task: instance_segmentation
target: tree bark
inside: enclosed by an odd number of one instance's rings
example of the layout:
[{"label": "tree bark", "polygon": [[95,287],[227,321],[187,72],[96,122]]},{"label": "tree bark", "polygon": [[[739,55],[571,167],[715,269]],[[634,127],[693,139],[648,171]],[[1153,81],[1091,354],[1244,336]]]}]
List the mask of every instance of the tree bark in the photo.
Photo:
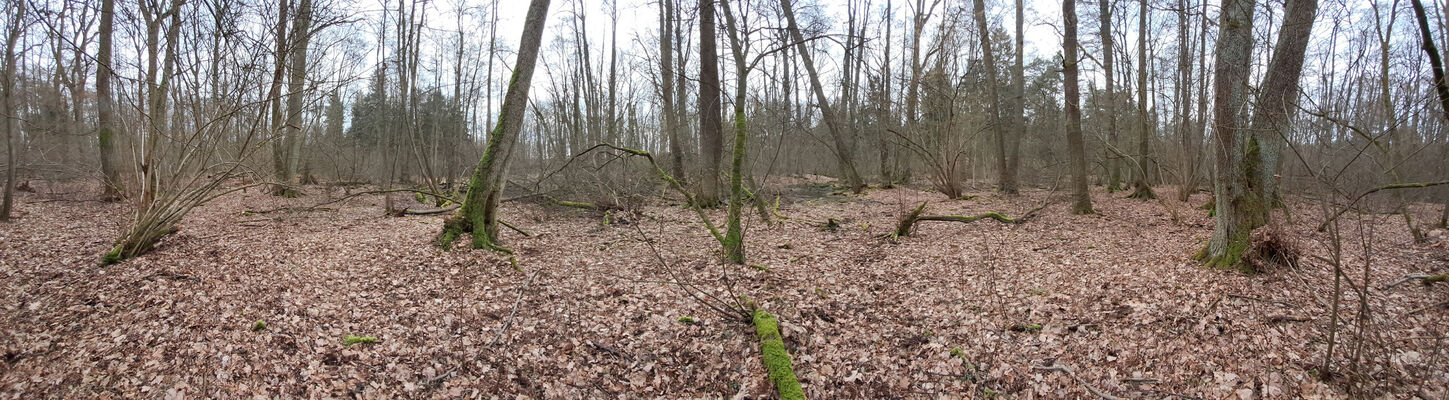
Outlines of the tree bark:
[{"label": "tree bark", "polygon": [[705,171],[696,183],[698,191],[696,198],[702,207],[713,207],[719,204],[719,184],[723,146],[718,52],[716,43],[714,0],[700,0],[699,7],[700,56],[698,106],[701,140]]},{"label": "tree bark", "polygon": [[1271,205],[1279,202],[1277,169],[1280,155],[1286,145],[1286,137],[1290,132],[1294,105],[1299,95],[1299,84],[1310,34],[1316,17],[1317,0],[1288,0],[1282,28],[1278,35],[1278,39],[1261,87],[1261,94],[1254,112],[1251,126],[1259,151],[1258,169],[1246,172],[1256,175],[1249,182],[1251,191],[1270,206],[1255,210],[1260,213],[1259,220],[1268,221]]},{"label": "tree bark", "polygon": [[97,137],[102,174],[103,199],[109,201],[120,200],[123,187],[119,174],[117,157],[114,106],[111,84],[112,78],[114,0],[103,0],[101,7],[97,61],[96,102],[97,124]]},{"label": "tree bark", "polygon": [[[291,45],[289,59],[291,66],[289,67],[286,123],[284,139],[284,145],[286,153],[286,164],[283,175],[277,178],[284,183],[290,183],[295,171],[298,167],[300,156],[300,146],[303,140],[302,117],[303,98],[306,90],[307,54],[311,34],[312,16],[312,0],[300,0],[296,15],[292,23],[292,30],[290,37]],[[283,194],[297,196],[296,190],[283,190]]]},{"label": "tree bark", "polygon": [[446,222],[439,238],[439,245],[446,248],[463,233],[472,232],[472,245],[476,248],[487,248],[508,252],[512,252],[499,245],[498,230],[498,209],[506,182],[506,174],[513,151],[523,124],[528,100],[528,93],[539,53],[550,0],[532,0],[528,9],[512,78],[508,87],[497,124],[489,138],[488,144],[471,179],[463,208]]},{"label": "tree bark", "polygon": [[1064,97],[1066,120],[1065,129],[1068,143],[1071,173],[1071,184],[1073,191],[1073,213],[1078,214],[1092,214],[1093,210],[1087,184],[1084,141],[1082,137],[1079,82],[1077,23],[1075,0],[1063,0],[1064,29],[1063,48]]},{"label": "tree bark", "polygon": [[1138,150],[1134,183],[1134,192],[1128,197],[1143,199],[1155,199],[1156,197],[1149,184],[1148,180],[1150,157],[1150,139],[1155,133],[1155,125],[1148,113],[1148,94],[1147,35],[1147,17],[1150,11],[1146,0],[1139,1],[1138,64],[1138,104],[1139,132]]},{"label": "tree bark", "polygon": [[13,12],[6,34],[3,72],[0,72],[0,97],[0,112],[4,113],[4,128],[6,152],[6,178],[2,195],[0,195],[0,221],[10,221],[13,207],[15,182],[19,165],[14,147],[14,137],[19,125],[14,88],[16,77],[16,49],[19,38],[25,31],[26,1],[15,1]]},{"label": "tree bark", "polygon": [[[1099,10],[1099,35],[1102,42],[1102,63],[1105,80],[1105,101],[1107,128],[1107,147],[1115,146],[1119,143],[1116,112],[1117,98],[1115,89],[1114,50],[1114,38],[1111,31],[1111,0],[1098,0]],[[1108,176],[1107,185],[1107,191],[1112,192],[1120,189],[1121,178],[1120,171],[1121,161],[1119,157],[1112,152],[1108,150],[1106,163]]]},{"label": "tree bark", "polygon": [[1221,6],[1220,29],[1216,52],[1214,94],[1214,129],[1216,140],[1214,151],[1217,174],[1214,180],[1215,204],[1215,227],[1210,243],[1197,257],[1209,267],[1237,268],[1249,246],[1251,230],[1267,222],[1261,209],[1267,206],[1262,199],[1249,190],[1249,180],[1257,178],[1248,173],[1256,159],[1256,142],[1249,132],[1243,132],[1247,125],[1243,110],[1249,91],[1248,82],[1253,40],[1252,36],[1254,0],[1223,0]]}]

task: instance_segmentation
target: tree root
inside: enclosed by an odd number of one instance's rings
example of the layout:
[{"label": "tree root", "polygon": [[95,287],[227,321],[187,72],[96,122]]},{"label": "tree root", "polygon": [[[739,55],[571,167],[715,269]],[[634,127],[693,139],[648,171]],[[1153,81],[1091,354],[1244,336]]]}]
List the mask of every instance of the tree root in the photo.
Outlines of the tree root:
[{"label": "tree root", "polygon": [[763,309],[756,309],[753,314],[753,323],[760,340],[761,356],[771,381],[776,387],[778,395],[781,400],[804,400],[805,396],[793,369],[791,358],[784,346],[775,317]]},{"label": "tree root", "polygon": [[1039,211],[1045,208],[1048,204],[1044,204],[1028,211],[1018,218],[1011,218],[996,212],[990,212],[968,216],[946,215],[921,215],[927,203],[923,202],[920,206],[903,216],[896,229],[890,236],[894,238],[909,236],[916,223],[920,221],[947,221],[969,223],[984,219],[991,219],[1008,224],[1021,224],[1035,217]]}]

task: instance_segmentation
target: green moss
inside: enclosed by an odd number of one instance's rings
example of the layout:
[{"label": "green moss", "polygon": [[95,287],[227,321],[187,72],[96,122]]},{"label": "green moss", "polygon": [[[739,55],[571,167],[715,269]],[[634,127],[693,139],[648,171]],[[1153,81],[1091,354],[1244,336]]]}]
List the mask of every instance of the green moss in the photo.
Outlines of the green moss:
[{"label": "green moss", "polygon": [[348,346],[361,343],[362,344],[369,344],[377,342],[377,338],[368,336],[357,336],[349,334],[345,337],[343,341],[343,345]]},{"label": "green moss", "polygon": [[832,232],[838,231],[840,227],[840,223],[837,219],[833,218],[828,218],[826,222],[821,226],[821,230]]},{"label": "green moss", "polygon": [[762,265],[755,264],[751,264],[750,266],[755,269],[766,272],[771,272],[773,271],[769,268]]},{"label": "green moss", "polygon": [[122,255],[122,246],[116,246],[111,250],[104,254],[100,262],[101,266],[106,266],[117,263],[123,260],[125,258]]},{"label": "green moss", "polygon": [[755,309],[753,319],[756,331],[760,339],[760,346],[763,360],[771,380],[775,384],[780,400],[801,400],[806,399],[793,369],[791,358],[786,350],[778,329],[778,323],[774,316],[763,310]]},{"label": "green moss", "polygon": [[1449,282],[1449,274],[1437,274],[1429,277],[1423,280],[1423,284],[1428,285],[1435,283],[1442,282]]},{"label": "green moss", "polygon": [[692,317],[687,316],[683,316],[678,318],[678,322],[686,324],[694,324],[698,321]]},{"label": "green moss", "polygon": [[1040,332],[1043,328],[1043,326],[1039,324],[1014,324],[1008,329],[1016,332],[1020,332],[1035,333]]},{"label": "green moss", "polygon": [[1221,255],[1212,255],[1210,248],[1204,250],[1201,258],[1206,260],[1204,266],[1210,269],[1235,269],[1245,273],[1252,273],[1256,272],[1249,264],[1244,262],[1243,257],[1247,252],[1251,245],[1250,231],[1240,230],[1229,237],[1226,247]]},{"label": "green moss", "polygon": [[950,354],[951,356],[961,358],[959,357],[964,357],[964,353],[962,349],[958,347],[951,349]]},{"label": "green moss", "polygon": [[252,327],[252,331],[261,331],[267,329],[268,325],[264,320],[259,319],[254,323]]}]

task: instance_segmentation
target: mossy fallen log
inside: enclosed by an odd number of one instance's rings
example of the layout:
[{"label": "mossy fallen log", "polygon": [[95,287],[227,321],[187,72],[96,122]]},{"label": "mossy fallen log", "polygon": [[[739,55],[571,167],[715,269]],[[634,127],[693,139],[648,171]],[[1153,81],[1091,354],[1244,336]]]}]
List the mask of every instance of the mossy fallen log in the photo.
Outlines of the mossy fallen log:
[{"label": "mossy fallen log", "polygon": [[989,219],[1008,224],[1018,224],[1023,223],[1035,217],[1039,211],[1045,208],[1047,204],[1039,206],[1028,211],[1019,217],[1011,218],[997,212],[990,212],[974,215],[965,216],[953,215],[922,215],[927,203],[923,202],[920,206],[903,216],[899,222],[896,229],[890,236],[895,237],[902,237],[909,236],[916,223],[923,221],[945,221],[969,223],[984,219]]},{"label": "mossy fallen log", "polygon": [[805,396],[793,369],[791,357],[785,349],[776,318],[762,309],[756,309],[753,314],[753,323],[760,340],[761,356],[769,375],[771,381],[776,387],[778,395],[781,400],[804,400]]}]

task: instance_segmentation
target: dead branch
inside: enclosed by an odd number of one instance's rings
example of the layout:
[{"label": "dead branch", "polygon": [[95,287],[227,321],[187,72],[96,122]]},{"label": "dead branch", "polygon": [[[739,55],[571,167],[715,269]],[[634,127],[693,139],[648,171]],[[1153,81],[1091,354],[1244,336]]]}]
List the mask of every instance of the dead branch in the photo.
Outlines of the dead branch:
[{"label": "dead branch", "polygon": [[927,203],[923,202],[920,206],[903,216],[892,236],[897,237],[909,236],[916,223],[920,221],[945,221],[969,223],[984,219],[991,219],[1008,224],[1021,224],[1035,217],[1037,213],[1049,205],[1049,203],[1041,205],[1028,211],[1018,218],[1011,218],[996,212],[990,212],[969,216],[947,215],[921,215]]},{"label": "dead branch", "polygon": [[1104,399],[1117,400],[1120,398],[1104,392],[1092,386],[1078,376],[1068,367],[1059,364],[1055,364],[1050,366],[1033,366],[1032,370],[1049,371],[1061,371],[1066,373],[1078,383],[1088,390],[1090,392]]},{"label": "dead branch", "polygon": [[404,214],[409,215],[431,215],[440,214],[456,210],[461,207],[459,205],[449,206],[449,207],[425,209],[404,209]]},{"label": "dead branch", "polygon": [[508,318],[499,330],[495,337],[489,344],[490,347],[495,345],[499,342],[506,331],[512,324],[522,302],[524,293],[534,280],[540,271],[536,269],[529,277],[523,286],[520,287],[511,311]]}]

